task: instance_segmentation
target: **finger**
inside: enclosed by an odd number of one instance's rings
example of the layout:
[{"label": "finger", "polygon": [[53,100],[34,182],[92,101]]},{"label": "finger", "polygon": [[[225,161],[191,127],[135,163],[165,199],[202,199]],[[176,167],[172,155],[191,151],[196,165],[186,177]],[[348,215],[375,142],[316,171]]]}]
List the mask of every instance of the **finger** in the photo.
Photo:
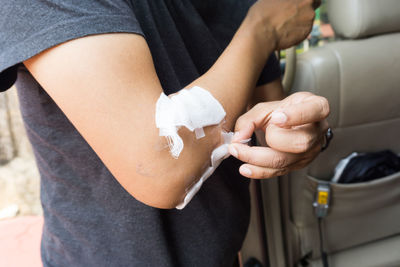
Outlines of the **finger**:
[{"label": "finger", "polygon": [[240,144],[231,144],[229,147],[229,151],[233,156],[246,163],[263,167],[271,168],[276,169],[284,168],[295,163],[303,158],[303,155],[298,154],[286,153],[279,151],[273,149],[268,147],[260,147],[256,146],[252,147],[246,145]]},{"label": "finger", "polygon": [[289,165],[284,167],[272,168],[254,165],[255,164],[244,164],[239,168],[239,172],[244,176],[250,178],[259,179],[263,179],[268,178],[285,175],[289,172],[294,170],[298,170],[303,168],[309,164],[317,157],[321,150],[321,140],[309,151],[303,154],[294,154],[294,156],[297,156],[298,160],[293,163]]},{"label": "finger", "polygon": [[268,102],[260,103],[256,105],[251,109],[238,118],[235,125],[235,134],[233,138],[232,142],[238,142],[242,140],[250,138],[255,130],[256,129],[261,127],[267,124],[270,115],[273,111],[278,105],[279,101],[274,101],[272,102]]},{"label": "finger", "polygon": [[299,103],[295,103],[282,107],[275,111],[271,114],[271,118],[269,122],[282,126],[294,126],[321,121],[321,120],[326,119],[329,114],[329,104],[326,98],[320,96],[312,95],[304,99]]},{"label": "finger", "polygon": [[321,151],[321,147],[323,142],[320,140],[311,150],[306,153],[304,153],[302,158],[298,161],[287,167],[290,171],[302,169],[303,168],[310,164],[319,154]]},{"label": "finger", "polygon": [[274,169],[257,166],[249,164],[244,164],[240,166],[239,170],[240,174],[248,178],[259,179],[263,179],[270,178],[287,174],[290,171],[287,169]]},{"label": "finger", "polygon": [[284,128],[277,126],[273,124],[269,124],[266,129],[266,136],[265,136],[267,144],[272,148],[279,151],[293,153],[304,153],[308,151],[315,146],[315,144],[319,142],[324,134],[325,130],[322,128],[326,126],[319,123],[311,123],[305,125],[294,127],[288,128]]}]

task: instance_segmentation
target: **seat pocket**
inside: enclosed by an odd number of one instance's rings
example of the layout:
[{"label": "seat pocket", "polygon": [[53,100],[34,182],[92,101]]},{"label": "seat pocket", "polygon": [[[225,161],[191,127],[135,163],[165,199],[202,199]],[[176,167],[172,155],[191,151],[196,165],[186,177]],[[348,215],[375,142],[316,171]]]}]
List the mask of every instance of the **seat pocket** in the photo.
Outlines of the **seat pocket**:
[{"label": "seat pocket", "polygon": [[[331,253],[390,236],[400,234],[400,172],[375,180],[367,182],[351,184],[340,184],[334,183],[330,184],[331,190],[330,207],[327,215],[323,220],[323,230],[325,247],[327,252]],[[318,253],[314,253],[313,257],[318,256],[319,252],[319,244],[317,220],[315,216],[303,219],[305,223],[300,231],[302,236],[304,237],[302,241],[304,249],[310,249]],[[306,179],[306,184],[304,194],[307,204],[309,208],[306,214],[310,215],[317,187],[320,180],[312,176],[308,175]]]}]

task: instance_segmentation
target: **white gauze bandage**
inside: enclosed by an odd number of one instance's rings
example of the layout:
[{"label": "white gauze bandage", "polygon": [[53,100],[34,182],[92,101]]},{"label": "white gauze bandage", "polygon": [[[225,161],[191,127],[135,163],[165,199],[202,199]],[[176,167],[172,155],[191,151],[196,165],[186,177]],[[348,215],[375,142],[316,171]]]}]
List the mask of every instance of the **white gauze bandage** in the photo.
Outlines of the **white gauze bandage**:
[{"label": "white gauze bandage", "polygon": [[214,125],[218,125],[225,118],[226,114],[221,104],[213,97],[211,93],[200,87],[196,86],[188,90],[186,89],[181,90],[178,94],[174,95],[170,98],[163,93],[162,92],[156,104],[156,125],[159,130],[159,135],[167,138],[171,154],[174,158],[178,158],[184,146],[182,138],[178,135],[178,129],[183,126],[193,132],[194,131],[198,139],[204,137],[203,127]]},{"label": "white gauze bandage", "polygon": [[[197,139],[204,137],[203,127],[221,124],[226,115],[226,113],[220,103],[207,91],[196,86],[188,90],[184,89],[170,98],[162,93],[156,104],[156,125],[159,130],[159,135],[167,138],[170,151],[174,158],[178,158],[184,147],[183,141],[178,133],[178,129],[183,126],[196,134]],[[221,132],[223,143],[212,151],[211,158],[211,166],[207,167],[203,174],[197,182],[187,190],[186,195],[182,203],[175,207],[182,210],[191,200],[200,189],[202,185],[212,174],[224,159],[229,157],[228,147],[231,142],[233,136],[233,132]],[[250,140],[245,140],[242,142],[246,143]]]}]

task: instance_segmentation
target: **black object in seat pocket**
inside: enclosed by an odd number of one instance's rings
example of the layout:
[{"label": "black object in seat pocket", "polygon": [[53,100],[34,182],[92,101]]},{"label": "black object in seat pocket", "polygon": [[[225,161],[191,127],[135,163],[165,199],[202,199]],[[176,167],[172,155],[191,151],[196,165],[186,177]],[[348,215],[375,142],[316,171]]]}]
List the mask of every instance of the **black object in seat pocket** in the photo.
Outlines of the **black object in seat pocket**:
[{"label": "black object in seat pocket", "polygon": [[400,157],[396,155],[396,154],[389,150],[386,150],[378,152],[368,153],[359,154],[351,158],[345,167],[337,181],[339,183],[356,183],[365,182],[381,178],[395,173],[400,171]]}]

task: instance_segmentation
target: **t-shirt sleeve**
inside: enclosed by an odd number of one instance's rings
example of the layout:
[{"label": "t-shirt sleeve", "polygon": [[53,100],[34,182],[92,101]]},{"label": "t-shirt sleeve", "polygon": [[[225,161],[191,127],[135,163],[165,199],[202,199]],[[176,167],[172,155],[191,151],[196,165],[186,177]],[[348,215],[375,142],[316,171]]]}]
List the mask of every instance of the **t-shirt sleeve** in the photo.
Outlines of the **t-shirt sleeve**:
[{"label": "t-shirt sleeve", "polygon": [[134,33],[143,35],[143,33],[133,11],[131,4],[128,0],[99,0],[95,1],[69,0],[32,0],[28,1],[22,0],[11,0],[13,1],[0,0],[0,25],[1,29],[0,38],[0,92],[6,90],[13,85],[17,77],[17,70],[18,64],[51,47],[70,40],[85,36],[97,34],[120,32]]}]

